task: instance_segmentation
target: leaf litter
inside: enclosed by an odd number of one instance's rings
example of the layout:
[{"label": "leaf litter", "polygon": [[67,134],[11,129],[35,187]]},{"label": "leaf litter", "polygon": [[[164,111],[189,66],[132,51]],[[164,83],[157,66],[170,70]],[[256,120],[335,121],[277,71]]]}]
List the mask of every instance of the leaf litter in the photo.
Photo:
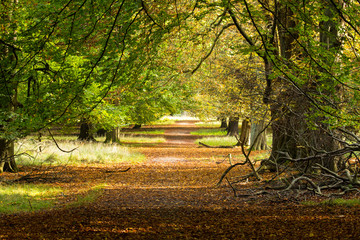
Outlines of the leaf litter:
[{"label": "leaf litter", "polygon": [[[149,147],[136,147],[136,150],[144,154],[148,160],[144,163],[133,166],[126,172],[118,171],[130,167],[125,164],[113,166],[103,165],[88,167],[74,167],[68,166],[59,179],[51,184],[68,189],[68,193],[55,208],[44,211],[6,215],[0,216],[0,239],[360,239],[360,233],[358,225],[360,218],[360,206],[342,206],[320,205],[308,206],[292,199],[279,198],[262,194],[246,197],[235,197],[231,189],[225,182],[219,186],[215,185],[230,163],[222,160],[227,154],[241,155],[240,149],[210,149],[197,146],[192,142],[193,138],[183,133],[188,125],[188,132],[193,131],[194,127],[192,121],[186,124],[182,122],[180,127],[183,139],[177,142],[174,140]],[[92,186],[106,183],[103,193],[95,201],[81,206],[69,207],[65,204],[70,201],[78,194],[77,190],[85,185]],[[239,186],[256,189],[258,182],[248,181]],[[237,169],[235,174],[241,175],[251,170],[244,166]],[[166,134],[171,135],[171,131],[176,131],[176,125],[164,130]],[[308,198],[317,200],[313,195]],[[59,169],[53,168],[54,173]]]}]

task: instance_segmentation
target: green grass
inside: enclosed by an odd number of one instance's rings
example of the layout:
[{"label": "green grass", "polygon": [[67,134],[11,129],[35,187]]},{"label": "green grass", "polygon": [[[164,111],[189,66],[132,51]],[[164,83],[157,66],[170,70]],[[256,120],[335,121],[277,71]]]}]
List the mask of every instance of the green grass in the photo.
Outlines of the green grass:
[{"label": "green grass", "polygon": [[91,188],[91,189],[86,192],[86,194],[78,196],[76,201],[69,204],[68,207],[77,207],[82,206],[95,201],[104,191],[104,188],[108,185],[104,184],[100,184]]},{"label": "green grass", "polygon": [[145,130],[145,129],[142,131],[135,131],[130,133],[135,135],[137,134],[148,135],[160,135],[164,134],[165,130]]},{"label": "green grass", "polygon": [[134,135],[130,135],[123,137],[120,138],[120,142],[124,142],[139,143],[161,143],[166,141],[166,139],[162,137],[144,137],[136,136],[136,134]]},{"label": "green grass", "polygon": [[163,118],[154,122],[153,122],[149,125],[170,125],[175,124],[176,120],[168,118],[164,117],[166,118]]},{"label": "green grass", "polygon": [[220,136],[225,136],[227,133],[227,131],[223,129],[218,128],[215,128],[211,129],[201,129],[197,131],[191,132],[192,135],[203,135],[207,136],[205,135]]},{"label": "green grass", "polygon": [[62,152],[57,147],[52,141],[46,141],[38,142],[27,139],[17,142],[16,148],[21,155],[16,158],[19,165],[41,165],[45,164],[50,165],[71,165],[94,164],[104,164],[129,163],[133,163],[133,164],[141,162],[145,160],[144,156],[138,153],[132,152],[128,148],[115,144],[94,143],[71,141],[57,141],[60,148],[68,151],[74,149],[76,149],[70,153]]},{"label": "green grass", "polygon": [[202,138],[196,141],[197,143],[200,142],[201,142],[208,145],[213,146],[233,146],[237,144],[237,141],[235,137],[204,137],[206,138]]},{"label": "green grass", "polygon": [[330,199],[319,202],[311,201],[306,201],[302,202],[303,205],[310,206],[317,206],[321,205],[330,206],[348,206],[348,207],[360,205],[360,199],[349,199],[338,198],[334,199]]},{"label": "green grass", "polygon": [[[138,137],[134,138],[134,136],[138,135],[160,135],[164,134],[164,130],[157,130],[155,131],[146,131],[132,132],[128,132],[128,134],[121,134],[120,139],[120,141],[128,142],[129,141],[135,141],[139,143],[155,143],[163,141],[165,141],[165,139],[161,138],[148,137],[142,136],[144,137]],[[54,137],[56,141],[77,141],[78,136],[63,136],[59,135]],[[95,137],[95,140],[99,142],[99,143],[103,143],[105,141],[105,137]],[[49,135],[48,137],[44,137],[43,140],[51,141],[52,139]]]},{"label": "green grass", "polygon": [[[13,184],[11,185],[0,185],[0,213],[9,214],[23,212],[32,212],[47,209],[54,207],[56,203],[58,198],[62,196],[63,190],[59,187],[53,187],[43,184]],[[76,201],[68,203],[66,206],[69,207],[76,207],[84,205],[95,201],[103,192],[107,184],[101,184],[93,187],[77,197]]]},{"label": "green grass", "polygon": [[196,126],[201,127],[220,127],[221,123],[220,121],[200,121],[202,122],[198,122],[197,121]]},{"label": "green grass", "polygon": [[17,184],[11,185],[0,185],[0,203],[1,207],[0,209],[0,213],[7,213],[7,214],[19,212],[23,212],[36,211],[43,209],[50,208],[55,205],[56,196],[60,194],[62,188],[56,188],[45,185],[25,184],[27,185]]}]

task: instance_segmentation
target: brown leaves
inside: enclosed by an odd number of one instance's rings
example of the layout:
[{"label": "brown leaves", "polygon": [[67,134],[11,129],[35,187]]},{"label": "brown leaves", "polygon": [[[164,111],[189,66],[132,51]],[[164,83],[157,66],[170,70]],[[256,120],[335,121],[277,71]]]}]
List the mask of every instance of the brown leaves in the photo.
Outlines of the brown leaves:
[{"label": "brown leaves", "polygon": [[[0,239],[7,239],[154,239],[306,239],[359,238],[358,223],[360,219],[360,207],[322,206],[311,207],[284,201],[280,202],[268,201],[262,194],[249,198],[234,198],[231,190],[226,184],[216,188],[215,184],[228,165],[228,161],[220,162],[229,152],[240,155],[240,149],[212,149],[182,146],[165,148],[158,144],[156,148],[136,148],[148,157],[147,163],[134,165],[129,172],[120,172],[129,166],[68,167],[62,178],[71,177],[72,182],[64,181],[55,184],[68,190],[66,198],[71,199],[79,193],[79,189],[103,183],[107,184],[103,193],[95,202],[77,207],[67,208],[63,205],[56,209],[28,214],[2,215],[0,219]],[[237,170],[242,173],[251,172],[249,168],[242,167]],[[253,183],[244,183],[248,189]],[[160,161],[167,158],[173,161]]]}]

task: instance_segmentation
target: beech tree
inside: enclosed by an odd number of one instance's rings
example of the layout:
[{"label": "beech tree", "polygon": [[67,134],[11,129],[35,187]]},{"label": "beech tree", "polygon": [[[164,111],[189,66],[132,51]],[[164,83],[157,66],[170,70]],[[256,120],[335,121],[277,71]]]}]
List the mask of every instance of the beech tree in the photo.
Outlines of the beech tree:
[{"label": "beech tree", "polygon": [[[163,12],[161,18],[153,19],[151,14],[156,14],[142,1],[82,1],[64,0],[48,1],[36,0],[12,1],[1,1],[0,8],[1,18],[0,29],[1,33],[0,46],[1,55],[0,60],[0,99],[0,170],[16,171],[13,147],[16,139],[50,126],[55,123],[67,122],[71,119],[80,119],[86,116],[102,103],[108,92],[115,88],[124,88],[130,85],[141,86],[140,77],[144,68],[157,58],[157,49],[163,37],[171,26],[172,22],[165,22],[169,13]],[[96,85],[100,87],[95,93],[91,88]],[[162,12],[161,8],[153,11],[158,11]]]},{"label": "beech tree", "polygon": [[[193,53],[188,53],[191,60],[195,59],[193,65],[182,59],[183,72],[196,77],[199,72],[216,52],[216,46],[221,45],[234,49],[234,54],[241,54],[239,50],[256,54],[263,63],[263,84],[265,88],[262,93],[263,103],[270,108],[273,143],[270,159],[262,164],[272,170],[277,170],[285,165],[295,167],[299,172],[328,171],[336,171],[344,167],[349,153],[359,150],[356,132],[358,125],[357,102],[359,91],[357,72],[354,67],[359,58],[357,49],[359,36],[358,25],[358,16],[354,13],[360,9],[357,1],[336,1],[332,0],[314,1],[268,0],[245,0],[241,1],[194,1],[193,6],[188,8],[189,18],[182,19],[186,34],[192,31],[193,38],[182,38],[189,42],[184,51],[201,38],[201,43],[195,46]],[[229,38],[221,43],[220,38],[230,31],[238,31],[238,38]]]},{"label": "beech tree", "polygon": [[[58,122],[81,117],[94,110],[111,90],[130,87],[146,93],[138,100],[148,102],[139,106],[142,113],[148,105],[152,109],[158,108],[158,99],[170,99],[162,90],[167,88],[152,87],[155,78],[158,86],[167,86],[175,81],[179,88],[171,88],[179,91],[179,99],[184,99],[185,91],[199,85],[194,84],[202,69],[215,54],[217,47],[230,50],[224,57],[251,53],[256,54],[263,64],[263,76],[255,81],[262,81],[265,88],[262,93],[263,103],[270,109],[273,143],[270,160],[264,165],[277,170],[280,163],[294,165],[302,172],[310,172],[320,165],[324,169],[335,171],[347,162],[339,157],[360,150],[360,145],[356,132],[358,128],[359,88],[357,65],[359,60],[358,46],[359,34],[357,13],[360,7],[358,1],[337,1],[333,0],[311,1],[278,0],[206,1],[114,1],[62,0],[58,1],[26,0],[19,2],[8,0],[0,4],[1,19],[0,64],[1,69],[0,108],[0,145],[1,169],[16,170],[12,149],[14,140]],[[102,89],[84,103],[85,92],[98,83]],[[233,71],[238,69],[238,64],[234,63]]]}]

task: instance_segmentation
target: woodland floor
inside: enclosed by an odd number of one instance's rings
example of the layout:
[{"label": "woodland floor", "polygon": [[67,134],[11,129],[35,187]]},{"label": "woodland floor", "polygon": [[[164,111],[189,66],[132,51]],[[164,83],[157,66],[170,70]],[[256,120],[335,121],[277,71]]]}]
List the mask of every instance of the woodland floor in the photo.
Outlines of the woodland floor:
[{"label": "woodland floor", "polygon": [[[119,171],[128,167],[125,163],[123,166],[69,167],[58,176],[53,184],[72,189],[87,184],[91,186],[102,183],[107,184],[103,193],[95,202],[79,207],[64,207],[61,203],[53,209],[39,212],[4,215],[0,215],[0,239],[360,239],[360,206],[347,207],[343,206],[306,206],[291,198],[286,199],[273,196],[260,195],[255,197],[234,197],[232,189],[225,183],[217,187],[216,183],[224,171],[230,164],[226,161],[222,161],[229,153],[240,155],[240,149],[220,149],[200,147],[192,142],[198,137],[188,134],[196,128],[193,122],[178,122],[173,126],[165,126],[166,143],[148,146],[138,146],[132,148],[143,153],[147,158],[146,162],[133,166],[126,172]],[[236,175],[249,170],[246,166],[236,170]],[[64,196],[63,202],[70,201],[73,196]],[[250,186],[257,183],[249,182]]]}]

